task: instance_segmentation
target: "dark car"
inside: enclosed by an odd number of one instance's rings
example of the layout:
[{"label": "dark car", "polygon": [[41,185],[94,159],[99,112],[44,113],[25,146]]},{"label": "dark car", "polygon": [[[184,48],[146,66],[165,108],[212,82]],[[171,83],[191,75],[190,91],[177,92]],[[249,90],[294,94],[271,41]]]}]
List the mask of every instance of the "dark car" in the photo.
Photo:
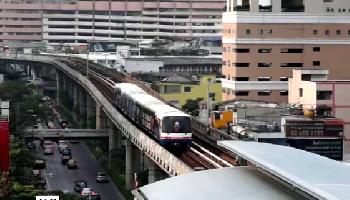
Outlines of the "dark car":
[{"label": "dark car", "polygon": [[71,156],[71,149],[70,148],[66,148],[62,150],[61,153],[63,155],[67,155]]},{"label": "dark car", "polygon": [[30,150],[36,150],[36,146],[35,143],[31,142],[28,142],[27,144],[27,148]]},{"label": "dark car", "polygon": [[96,177],[96,182],[100,183],[105,182],[109,182],[109,180],[107,176],[104,172],[97,172]]},{"label": "dark car", "polygon": [[77,192],[79,192],[84,188],[88,187],[88,182],[85,180],[77,180],[79,181],[75,181],[74,184],[74,190]]},{"label": "dark car", "polygon": [[61,158],[61,162],[63,165],[67,164],[68,160],[72,159],[71,158],[71,155],[62,155]]},{"label": "dark car", "polygon": [[34,161],[33,168],[34,169],[45,169],[46,167],[46,160],[44,159],[37,159]]}]

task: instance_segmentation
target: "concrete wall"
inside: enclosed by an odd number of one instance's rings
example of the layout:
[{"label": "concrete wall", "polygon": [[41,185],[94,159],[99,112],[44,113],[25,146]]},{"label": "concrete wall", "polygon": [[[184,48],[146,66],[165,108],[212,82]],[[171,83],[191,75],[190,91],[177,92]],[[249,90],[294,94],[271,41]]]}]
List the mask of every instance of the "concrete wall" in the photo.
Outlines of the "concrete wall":
[{"label": "concrete wall", "polygon": [[164,65],[162,61],[152,61],[136,60],[132,60],[126,59],[125,62],[125,69],[128,73],[135,72],[159,72],[159,67],[165,66]]}]

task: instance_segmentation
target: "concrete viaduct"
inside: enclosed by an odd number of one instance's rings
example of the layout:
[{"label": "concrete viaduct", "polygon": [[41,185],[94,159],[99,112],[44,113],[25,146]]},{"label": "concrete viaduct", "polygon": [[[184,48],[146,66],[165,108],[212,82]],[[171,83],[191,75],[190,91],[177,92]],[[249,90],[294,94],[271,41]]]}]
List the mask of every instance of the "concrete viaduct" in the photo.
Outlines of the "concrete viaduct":
[{"label": "concrete viaduct", "polygon": [[[96,129],[105,129],[110,126],[112,130],[101,130],[101,132],[96,131],[92,133],[85,134],[84,136],[98,134],[110,137],[110,149],[118,148],[119,145],[122,145],[122,137],[126,137],[125,146],[126,151],[125,158],[125,171],[126,189],[132,189],[134,175],[140,165],[141,156],[147,158],[144,165],[149,171],[148,182],[151,183],[158,179],[156,172],[160,169],[170,176],[174,176],[192,172],[193,170],[183,162],[176,157],[161,146],[136,127],[121,114],[118,111],[106,98],[93,83],[82,74],[75,70],[52,55],[12,54],[0,54],[0,60],[2,64],[11,63],[24,63],[28,65],[32,65],[33,70],[37,66],[42,69],[44,65],[55,69],[57,83],[58,103],[62,100],[60,94],[65,93],[72,97],[74,102],[74,109],[78,111],[73,118],[79,123],[81,128],[86,128],[91,121],[96,121]],[[53,130],[41,134],[46,134],[50,137],[58,133]],[[64,137],[69,137],[67,132],[60,130]],[[79,134],[79,130],[75,130],[75,134]],[[35,134],[39,134],[40,131],[35,131]],[[27,130],[29,133],[33,130]],[[34,73],[39,75],[39,72]]]}]

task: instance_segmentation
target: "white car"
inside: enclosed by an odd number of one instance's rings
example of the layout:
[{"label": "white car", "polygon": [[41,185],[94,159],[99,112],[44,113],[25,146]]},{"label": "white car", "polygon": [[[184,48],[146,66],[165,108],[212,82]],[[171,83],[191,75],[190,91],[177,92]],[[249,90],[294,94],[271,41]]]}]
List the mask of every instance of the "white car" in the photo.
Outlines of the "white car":
[{"label": "white car", "polygon": [[69,147],[68,142],[67,142],[63,140],[59,140],[58,144],[58,148],[60,152],[64,149],[68,148]]},{"label": "white car", "polygon": [[89,196],[94,192],[92,188],[83,188],[81,191],[81,196],[85,196],[83,197],[88,196]]}]

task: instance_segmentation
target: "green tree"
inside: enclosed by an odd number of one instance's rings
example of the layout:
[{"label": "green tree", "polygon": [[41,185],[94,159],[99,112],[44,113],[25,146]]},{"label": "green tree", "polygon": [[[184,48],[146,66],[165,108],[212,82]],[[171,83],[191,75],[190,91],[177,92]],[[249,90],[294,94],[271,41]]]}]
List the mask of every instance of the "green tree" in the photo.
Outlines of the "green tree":
[{"label": "green tree", "polygon": [[42,192],[43,191],[37,188],[33,185],[25,185],[18,182],[14,182],[12,185],[11,190],[10,188],[11,197],[31,198],[32,198],[36,196],[41,194]]},{"label": "green tree", "polygon": [[187,100],[185,105],[182,106],[182,109],[186,112],[193,116],[198,116],[199,114],[199,102],[203,100],[203,98],[198,98],[195,100],[189,99]]}]

